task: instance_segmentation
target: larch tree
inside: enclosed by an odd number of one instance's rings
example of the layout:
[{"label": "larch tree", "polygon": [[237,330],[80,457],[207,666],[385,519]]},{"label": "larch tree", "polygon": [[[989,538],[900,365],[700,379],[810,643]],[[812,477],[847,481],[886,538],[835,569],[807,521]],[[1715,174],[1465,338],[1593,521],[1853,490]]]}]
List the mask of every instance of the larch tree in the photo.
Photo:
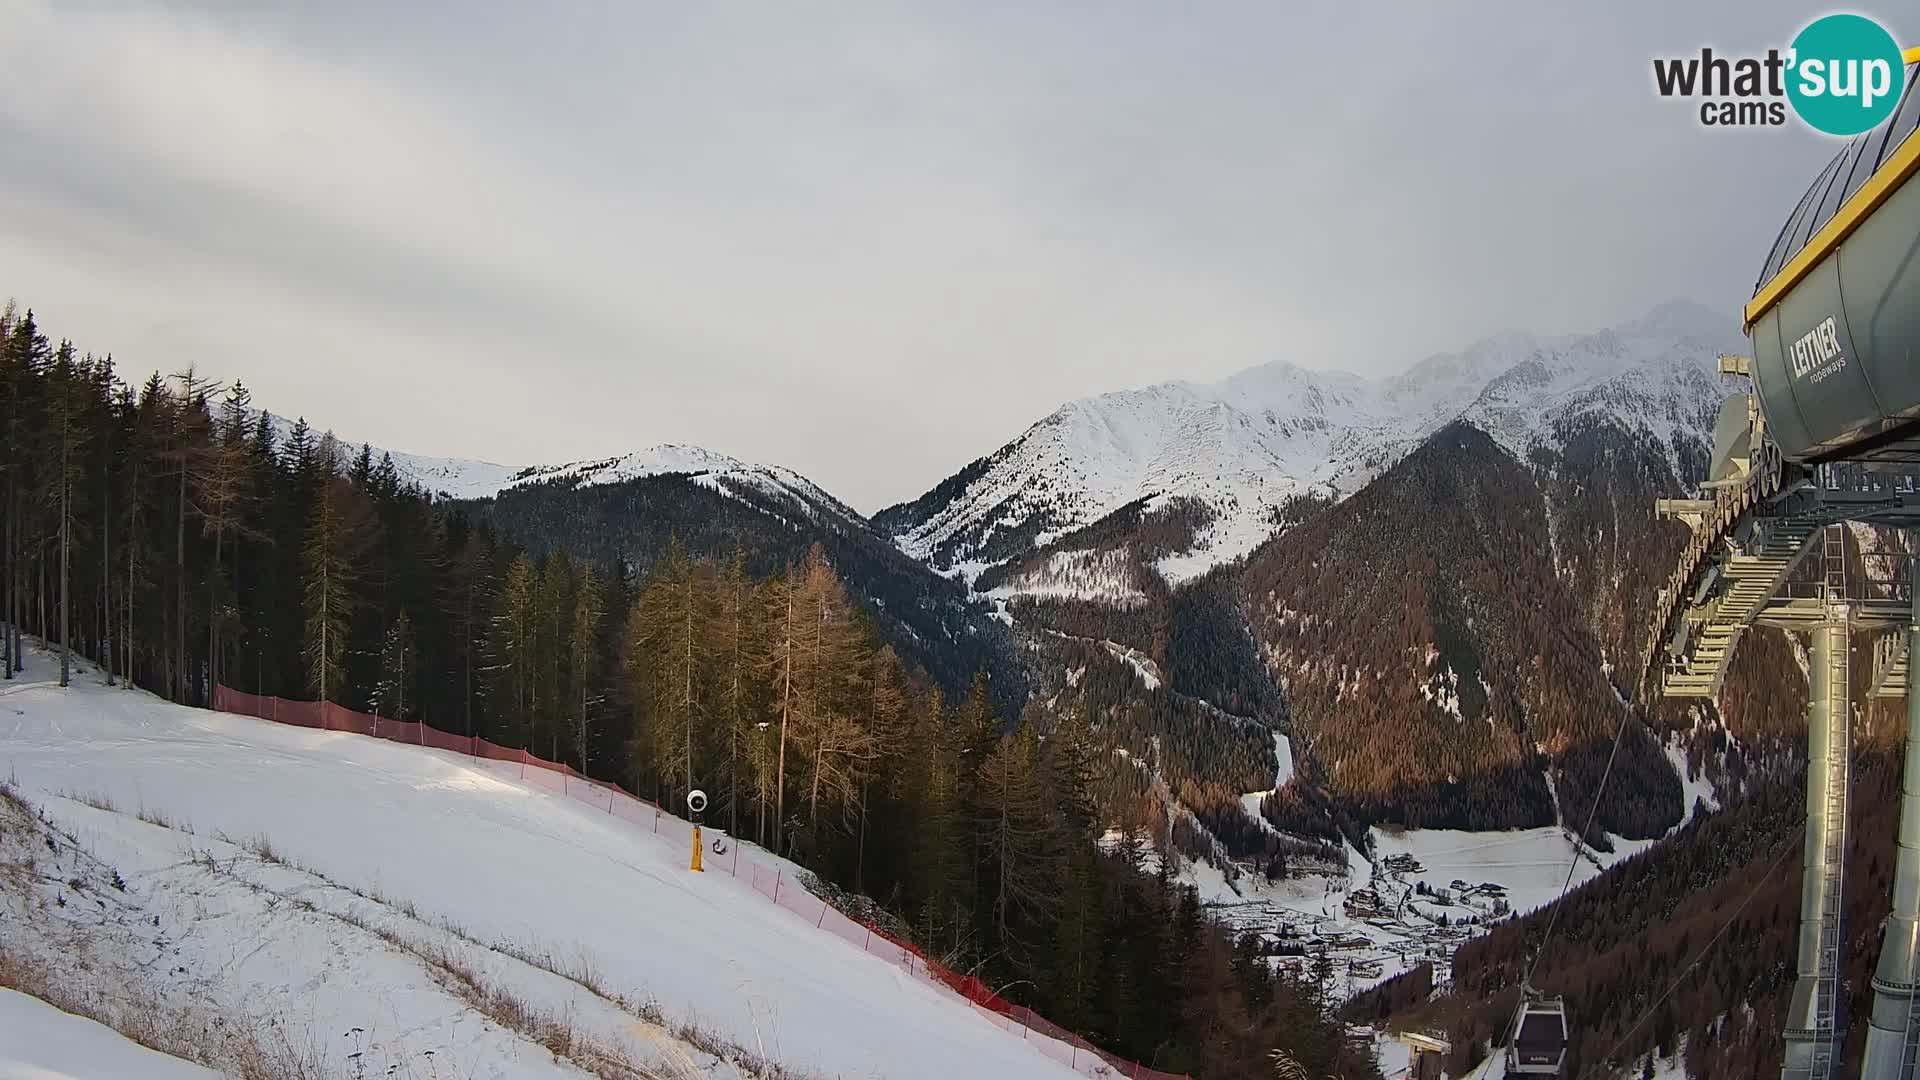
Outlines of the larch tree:
[{"label": "larch tree", "polygon": [[367,543],[368,522],[358,494],[335,470],[336,447],[330,435],[323,437],[318,452],[321,473],[307,527],[304,549],[305,655],[309,686],[324,701],[341,690],[361,555]]},{"label": "larch tree", "polygon": [[656,768],[670,789],[689,790],[696,785],[695,745],[702,721],[703,690],[710,647],[708,636],[712,621],[709,605],[712,590],[710,567],[703,569],[690,564],[678,540],[673,538],[665,555],[656,563],[631,617],[630,634],[638,679],[636,699],[648,702]]},{"label": "larch tree", "polygon": [[818,832],[820,803],[823,796],[842,805],[852,805],[857,787],[851,762],[866,753],[870,742],[859,718],[864,711],[858,697],[861,653],[866,639],[851,603],[819,544],[812,546],[799,569],[804,616],[798,627],[797,654],[803,674],[798,683],[799,744],[810,765],[807,824],[810,835]]}]

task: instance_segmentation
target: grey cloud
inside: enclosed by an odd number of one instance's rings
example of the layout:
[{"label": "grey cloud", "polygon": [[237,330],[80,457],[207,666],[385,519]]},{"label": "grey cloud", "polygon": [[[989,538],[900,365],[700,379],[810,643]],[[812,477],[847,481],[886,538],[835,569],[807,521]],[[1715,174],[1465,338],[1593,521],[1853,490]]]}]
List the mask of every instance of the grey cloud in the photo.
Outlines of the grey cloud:
[{"label": "grey cloud", "polygon": [[1385,372],[1502,329],[1577,330],[1623,320],[1678,294],[1734,311],[1766,245],[1830,145],[1798,131],[1709,132],[1650,88],[1651,55],[1776,44],[1810,14],[1792,5],[1393,5],[1300,9],[1279,5],[628,5],[312,4],[72,5],[0,0],[0,191],[0,289],[40,308],[51,326],[140,370],[198,364],[220,377],[245,376],[264,403],[400,449],[524,461],[590,457],[673,440],[794,466],[863,509],[911,496],[1068,398],[1173,378],[1213,378],[1271,359]]}]

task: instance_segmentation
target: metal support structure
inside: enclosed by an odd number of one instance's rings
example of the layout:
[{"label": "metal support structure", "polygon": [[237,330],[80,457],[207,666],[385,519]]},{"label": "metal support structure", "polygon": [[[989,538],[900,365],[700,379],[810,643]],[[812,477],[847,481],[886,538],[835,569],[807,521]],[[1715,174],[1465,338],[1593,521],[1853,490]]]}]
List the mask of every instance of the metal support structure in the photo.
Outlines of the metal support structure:
[{"label": "metal support structure", "polygon": [[1783,1080],[1826,1080],[1841,1075],[1845,1026],[1843,883],[1847,842],[1851,720],[1849,654],[1851,619],[1845,602],[1844,563],[1843,526],[1829,526],[1827,541],[1827,594],[1824,621],[1812,630],[1808,732],[1807,804],[1797,976],[1784,1032]]},{"label": "metal support structure", "polygon": [[1909,661],[1906,665],[1906,744],[1900,816],[1891,907],[1872,984],[1874,999],[1863,1060],[1862,1080],[1913,1080],[1920,1072],[1920,975],[1916,975],[1916,955],[1920,953],[1920,665],[1910,659],[1920,655],[1920,574],[1911,590],[1913,609],[1907,632]]}]

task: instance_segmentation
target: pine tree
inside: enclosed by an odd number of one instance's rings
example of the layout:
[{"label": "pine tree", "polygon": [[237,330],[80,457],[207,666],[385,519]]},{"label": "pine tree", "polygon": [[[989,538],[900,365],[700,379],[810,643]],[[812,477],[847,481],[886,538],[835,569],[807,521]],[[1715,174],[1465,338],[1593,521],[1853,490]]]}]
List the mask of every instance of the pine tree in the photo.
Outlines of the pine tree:
[{"label": "pine tree", "polygon": [[989,876],[993,883],[992,918],[997,943],[1023,971],[1035,944],[1019,935],[1023,927],[1032,928],[1049,923],[1056,912],[1060,864],[1057,857],[1058,833],[1050,821],[1047,793],[1040,780],[1038,739],[1032,727],[1023,725],[1017,733],[1002,738],[987,755],[979,771],[976,828],[983,841]]},{"label": "pine tree", "polygon": [[597,682],[597,660],[601,622],[605,614],[603,589],[590,564],[583,568],[575,594],[568,636],[569,668],[576,693],[574,702],[577,752],[582,774],[589,769],[590,728],[594,696],[593,689]]},{"label": "pine tree", "polygon": [[343,692],[344,661],[356,598],[354,589],[360,575],[359,562],[368,541],[368,524],[357,493],[332,469],[335,452],[332,436],[325,436],[318,450],[320,478],[317,484],[304,547],[305,653],[309,687],[324,701]]},{"label": "pine tree", "polygon": [[496,677],[504,680],[506,691],[503,696],[509,708],[505,733],[522,733],[530,746],[532,738],[532,682],[536,672],[535,646],[538,627],[538,583],[532,560],[522,551],[511,562],[499,592],[493,617],[489,645]]},{"label": "pine tree", "polygon": [[[247,416],[251,395],[238,381],[230,387],[223,402],[220,420],[208,444],[188,459],[196,507],[203,521],[204,534],[213,537],[212,565],[208,577],[208,658],[210,683],[221,681],[222,628],[228,617],[237,609],[231,597],[238,594],[237,582],[223,576],[223,542],[231,536],[236,547],[242,539],[259,535],[247,525],[246,513],[253,479],[247,437]],[[237,575],[238,555],[233,556]]]},{"label": "pine tree", "polygon": [[565,719],[574,697],[566,677],[566,663],[569,652],[568,631],[572,605],[573,570],[571,561],[563,551],[548,554],[541,564],[537,587],[536,672],[534,710],[537,718],[545,718],[548,729],[549,760],[560,761],[560,736],[567,727]]},{"label": "pine tree", "polygon": [[375,715],[403,721],[407,719],[409,703],[416,677],[416,662],[414,654],[414,630],[408,614],[403,608],[388,628],[382,647],[380,661],[380,679],[372,696]]},{"label": "pine tree", "polygon": [[856,892],[864,892],[870,785],[878,762],[895,759],[907,750],[911,739],[903,673],[898,657],[890,644],[873,651],[866,666],[867,695],[866,708],[867,753],[857,761],[859,780],[859,822],[855,861],[854,887]]},{"label": "pine tree", "polygon": [[188,652],[187,545],[186,521],[193,507],[189,489],[190,480],[204,467],[204,459],[210,448],[207,397],[217,389],[213,383],[201,378],[192,366],[173,376],[180,385],[177,406],[168,413],[169,426],[164,460],[168,462],[175,482],[175,553],[173,583],[173,639],[169,657],[173,670],[173,700],[187,704],[192,677]]},{"label": "pine tree", "polygon": [[1062,862],[1058,910],[1045,980],[1055,1021],[1077,1028],[1091,1024],[1099,992],[1103,927],[1096,842],[1101,829],[1093,794],[1097,750],[1083,708],[1074,708],[1061,721],[1047,740],[1044,757],[1047,786],[1057,809],[1062,849]]},{"label": "pine tree", "polygon": [[43,478],[42,502],[55,517],[58,540],[58,626],[61,656],[59,686],[69,685],[72,656],[71,616],[72,612],[70,557],[74,539],[76,489],[84,489],[85,411],[88,386],[71,342],[61,342],[47,371],[45,461],[37,471]]},{"label": "pine tree", "polygon": [[485,647],[487,636],[485,632],[488,581],[491,574],[493,554],[484,534],[469,532],[454,559],[451,571],[450,601],[453,607],[452,617],[459,629],[454,651],[459,663],[460,705],[464,733],[470,737],[475,734],[476,660]]},{"label": "pine tree", "polygon": [[37,408],[39,381],[52,354],[49,340],[39,329],[32,310],[10,322],[10,333],[6,343],[4,382],[6,396],[5,461],[7,472],[6,499],[6,665],[8,678],[23,667],[21,631],[27,612],[27,584],[22,550],[31,531],[28,519],[30,470],[28,436],[40,421]]}]

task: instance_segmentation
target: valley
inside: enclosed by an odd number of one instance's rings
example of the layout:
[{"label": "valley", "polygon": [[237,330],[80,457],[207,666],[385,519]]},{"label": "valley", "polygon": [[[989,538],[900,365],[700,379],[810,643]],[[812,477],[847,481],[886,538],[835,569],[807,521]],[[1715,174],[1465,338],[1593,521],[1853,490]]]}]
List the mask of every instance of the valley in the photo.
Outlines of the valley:
[{"label": "valley", "polygon": [[[208,436],[256,477],[250,528],[303,540],[203,551],[188,572],[239,600],[223,626],[195,617],[214,648],[195,670],[168,643],[111,665],[197,705],[207,682],[296,698],[339,679],[346,707],[383,710],[535,750],[665,801],[703,783],[724,802],[728,826],[876,903],[928,952],[1037,989],[1019,1001],[1095,1035],[1139,1005],[1062,979],[1053,955],[1131,941],[1140,979],[1177,986],[1198,964],[1131,935],[1164,919],[1214,937],[1200,953],[1286,988],[1278,1000],[1364,1010],[1420,979],[1437,1002],[1485,974],[1456,960],[1561,899],[1600,886],[1735,799],[1770,728],[1753,729],[1749,697],[1793,715],[1773,669],[1735,675],[1726,721],[1659,708],[1642,719],[1615,681],[1615,665],[1638,653],[1652,572],[1678,537],[1650,508],[1699,477],[1718,387],[1710,360],[1728,336],[1712,313],[1675,303],[1613,330],[1554,338],[1506,337],[1425,361],[1385,382],[1277,365],[1206,387],[1177,384],[1072,403],[916,499],[866,517],[798,473],[684,445],[552,466],[507,466],[350,446],[232,396],[203,413]],[[311,593],[274,601],[330,559],[305,503],[349,499],[337,543],[352,601],[331,624]],[[1203,1048],[1172,1027],[1107,1044],[1117,1053],[1202,1071],[1245,1051]],[[337,659],[290,647],[329,624],[348,640]],[[149,408],[193,411],[192,400],[148,387]],[[1354,1061],[1350,1040],[1323,1043],[1324,1059]]]}]

